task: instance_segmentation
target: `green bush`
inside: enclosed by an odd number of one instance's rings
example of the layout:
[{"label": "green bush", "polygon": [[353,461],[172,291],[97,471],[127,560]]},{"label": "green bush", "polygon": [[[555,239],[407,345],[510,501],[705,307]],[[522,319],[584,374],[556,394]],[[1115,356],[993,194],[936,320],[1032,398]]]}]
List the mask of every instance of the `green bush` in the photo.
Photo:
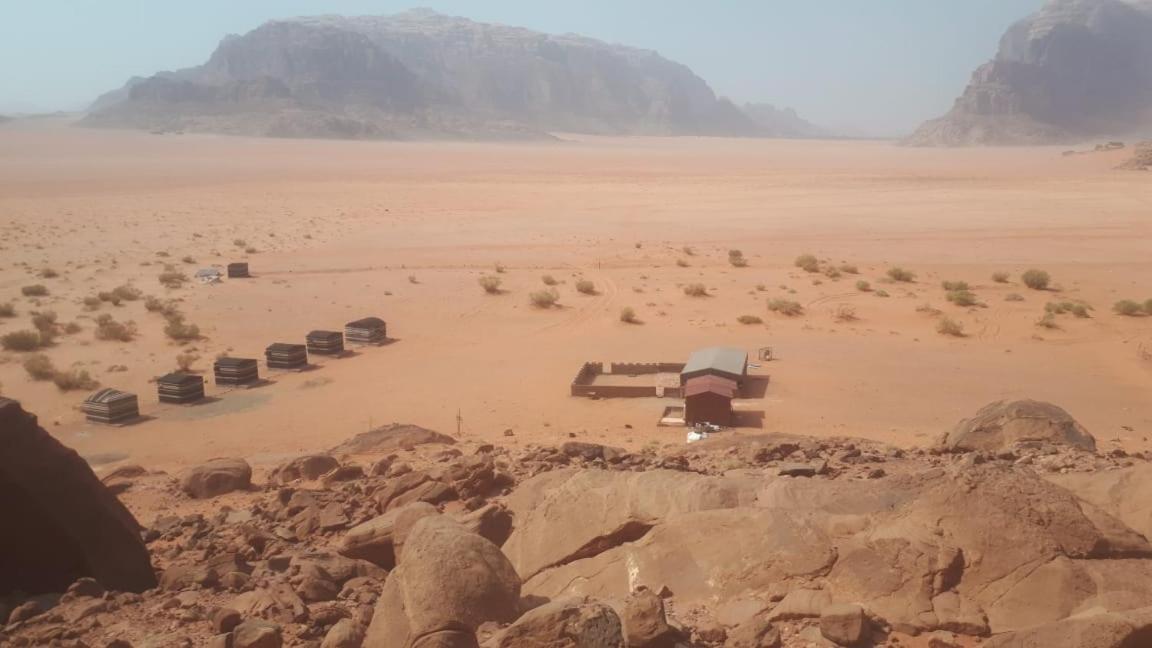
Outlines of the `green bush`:
[{"label": "green bush", "polygon": [[1113,309],[1116,314],[1131,317],[1138,316],[1146,313],[1146,312],[1142,304],[1132,300],[1121,300],[1114,305]]},{"label": "green bush", "polygon": [[902,282],[914,282],[916,275],[912,272],[900,267],[892,267],[887,272],[888,277],[895,281]]},{"label": "green bush", "polygon": [[1036,290],[1046,290],[1049,286],[1051,279],[1049,273],[1043,270],[1035,269],[1029,269],[1021,275],[1021,281],[1029,288]]},{"label": "green bush", "polygon": [[49,291],[47,287],[39,284],[34,285],[31,285],[22,287],[21,292],[24,296],[33,297],[49,296]]},{"label": "green bush", "polygon": [[975,294],[967,290],[956,290],[947,293],[947,300],[952,303],[958,306],[965,307],[975,306],[979,303]]},{"label": "green bush", "polygon": [[970,287],[968,283],[964,281],[943,281],[942,284],[943,289],[950,292],[955,291],[968,291]]}]

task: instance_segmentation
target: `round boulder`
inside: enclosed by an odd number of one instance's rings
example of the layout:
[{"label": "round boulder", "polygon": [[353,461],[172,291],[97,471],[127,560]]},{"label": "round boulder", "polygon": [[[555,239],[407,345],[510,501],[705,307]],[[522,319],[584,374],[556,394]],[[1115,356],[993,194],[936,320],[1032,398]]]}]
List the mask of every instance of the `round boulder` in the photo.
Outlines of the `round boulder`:
[{"label": "round boulder", "polygon": [[197,499],[208,499],[231,492],[250,488],[252,471],[248,463],[242,459],[230,458],[214,459],[186,470],[180,477],[181,489],[190,496]]},{"label": "round boulder", "polygon": [[986,451],[995,452],[1008,449],[1019,443],[1042,443],[1075,447],[1089,451],[1096,451],[1096,441],[1092,435],[1063,409],[1050,403],[1031,400],[1011,401],[999,401],[988,405],[978,411],[974,417],[962,421],[940,438],[938,446],[947,451]]}]

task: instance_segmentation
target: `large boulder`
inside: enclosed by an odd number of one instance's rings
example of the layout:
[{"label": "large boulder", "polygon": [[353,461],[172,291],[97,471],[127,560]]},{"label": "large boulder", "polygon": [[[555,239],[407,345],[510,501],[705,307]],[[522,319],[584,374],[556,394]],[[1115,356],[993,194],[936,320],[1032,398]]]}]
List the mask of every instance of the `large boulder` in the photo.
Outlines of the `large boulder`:
[{"label": "large boulder", "polygon": [[18,403],[0,396],[0,509],[5,517],[0,537],[0,597],[16,591],[34,594],[60,592],[82,577],[91,577],[110,590],[141,592],[157,585],[147,549],[141,539],[137,521],[96,476],[86,462],[40,427],[35,416],[24,411]]},{"label": "large boulder", "polygon": [[586,599],[570,599],[551,602],[527,612],[506,630],[497,644],[497,648],[623,648],[625,644],[620,619],[612,608],[602,603]]},{"label": "large boulder", "polygon": [[382,591],[364,643],[365,648],[411,648],[415,639],[447,632],[445,642],[475,641],[474,632],[480,624],[491,621],[510,622],[517,617],[521,584],[514,568],[495,545],[444,516],[418,518],[409,530],[398,566],[391,572]]},{"label": "large boulder", "polygon": [[1048,480],[1069,490],[1079,497],[1106,511],[1148,538],[1152,538],[1152,464],[1143,463],[1131,467],[1115,470],[1045,475]]},{"label": "large boulder", "polygon": [[680,637],[680,633],[669,625],[667,621],[664,601],[650,589],[643,588],[631,594],[625,601],[620,611],[627,645],[631,648],[671,648]]},{"label": "large boulder", "polygon": [[439,515],[439,511],[433,505],[423,502],[416,502],[408,505],[390,510],[384,514],[371,519],[349,530],[342,539],[338,551],[341,555],[351,558],[366,560],[386,569],[393,569],[397,563],[395,549],[395,533],[397,521],[404,517]]},{"label": "large boulder", "polygon": [[1143,608],[1125,613],[1112,613],[1097,611],[1089,612],[1057,622],[996,636],[984,644],[984,648],[1141,648],[1152,645],[1152,608]]},{"label": "large boulder", "polygon": [[277,468],[269,478],[280,483],[285,484],[300,480],[316,480],[328,473],[340,467],[339,461],[330,455],[324,454],[312,454],[296,458]]},{"label": "large boulder", "polygon": [[332,449],[331,454],[352,454],[385,453],[400,450],[409,450],[419,445],[437,444],[442,445],[453,445],[457,442],[453,437],[417,426],[404,424],[391,424],[359,434]]},{"label": "large boulder", "polygon": [[1095,438],[1063,409],[1053,404],[1031,400],[1012,401],[999,401],[988,405],[979,410],[974,417],[962,421],[941,437],[938,444],[940,448],[949,451],[984,451],[995,452],[1009,449],[1019,443],[1033,443],[1069,446],[1095,452],[1096,444]]},{"label": "large boulder", "polygon": [[251,485],[252,468],[245,460],[237,458],[218,458],[192,467],[184,471],[180,477],[180,488],[190,496],[197,499],[208,499],[234,491],[250,489]]}]

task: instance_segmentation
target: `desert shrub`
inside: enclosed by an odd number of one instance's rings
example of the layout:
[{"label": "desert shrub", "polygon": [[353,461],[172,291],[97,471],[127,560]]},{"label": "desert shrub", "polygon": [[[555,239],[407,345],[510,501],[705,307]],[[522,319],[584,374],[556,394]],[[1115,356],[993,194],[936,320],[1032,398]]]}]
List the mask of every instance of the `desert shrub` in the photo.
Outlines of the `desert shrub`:
[{"label": "desert shrub", "polygon": [[703,283],[692,283],[684,286],[683,290],[686,295],[692,297],[704,297],[709,296],[707,288]]},{"label": "desert shrub", "polygon": [[741,250],[736,249],[728,250],[728,262],[734,267],[741,268],[746,267],[748,263]]},{"label": "desert shrub", "polygon": [[538,308],[550,308],[556,305],[559,299],[559,293],[554,289],[548,289],[531,292],[529,298],[532,305]]},{"label": "desert shrub", "polygon": [[1029,288],[1036,290],[1044,290],[1048,288],[1050,283],[1050,277],[1049,273],[1043,270],[1035,269],[1029,269],[1021,275],[1021,281]]},{"label": "desert shrub", "polygon": [[47,345],[46,341],[38,331],[30,330],[12,331],[0,338],[0,346],[9,351],[26,352],[33,351]]},{"label": "desert shrub", "polygon": [[56,373],[56,369],[51,360],[46,354],[38,353],[30,356],[24,361],[23,366],[25,370],[32,379],[36,381],[45,381],[52,380]]},{"label": "desert shrub", "polygon": [[742,315],[737,318],[737,322],[744,325],[753,325],[762,324],[763,320],[759,316],[753,315]]},{"label": "desert shrub", "polygon": [[[1152,315],[1152,299],[1149,299],[1144,302],[1143,306],[1144,310],[1148,315]],[[0,313],[0,315],[1,316],[4,314]]]},{"label": "desert shrub", "polygon": [[83,298],[82,302],[86,310],[92,311],[100,309],[103,302],[99,296],[90,296]]},{"label": "desert shrub", "polygon": [[181,258],[183,263],[190,265],[196,264],[196,259],[189,255]]},{"label": "desert shrub", "polygon": [[991,277],[994,282],[999,283],[1007,283],[1010,277],[1009,273],[1005,272],[994,272]]},{"label": "desert shrub", "polygon": [[963,337],[963,325],[962,323],[947,317],[943,317],[939,322],[937,326],[937,331],[939,334],[953,337]]},{"label": "desert shrub", "polygon": [[1084,304],[1075,303],[1070,306],[1069,310],[1076,318],[1090,318],[1090,313],[1091,307]]},{"label": "desert shrub", "polygon": [[831,279],[839,279],[842,275],[839,269],[832,267],[827,267],[824,272],[825,276]]},{"label": "desert shrub", "polygon": [[191,370],[194,365],[201,357],[197,354],[188,352],[179,354],[175,358],[178,369],[181,371],[187,372]]},{"label": "desert shrub", "polygon": [[769,311],[781,314],[790,317],[802,314],[803,308],[799,302],[780,298],[772,299],[767,302],[767,307]]},{"label": "desert shrub", "polygon": [[682,251],[685,255],[690,256],[695,256],[695,249],[689,246],[682,247]]},{"label": "desert shrub", "polygon": [[819,261],[813,254],[802,254],[795,259],[794,264],[797,267],[807,272],[814,273],[819,271]]},{"label": "desert shrub", "polygon": [[839,270],[843,273],[848,274],[859,274],[858,267],[854,264],[844,263],[839,266]]},{"label": "desert shrub", "polygon": [[34,327],[43,335],[50,335],[56,333],[58,315],[53,311],[33,312],[31,320]]},{"label": "desert shrub", "polygon": [[943,312],[936,308],[929,303],[923,303],[916,307],[916,312],[933,316],[937,316]]},{"label": "desert shrub", "polygon": [[978,300],[975,294],[967,290],[956,290],[947,293],[946,297],[948,301],[958,306],[967,307],[978,305]]},{"label": "desert shrub", "polygon": [[689,267],[690,265],[688,261],[684,259],[677,259],[676,263],[678,267]]},{"label": "desert shrub", "polygon": [[43,268],[39,274],[40,277],[48,279],[59,277],[59,273],[55,269],[51,268]]},{"label": "desert shrub", "polygon": [[489,294],[497,294],[501,292],[502,279],[492,275],[484,275],[479,278],[478,282],[485,292]]},{"label": "desert shrub", "polygon": [[1036,326],[1048,329],[1058,329],[1059,327],[1054,313],[1049,312],[1036,321]]},{"label": "desert shrub", "polygon": [[253,247],[249,247],[245,248],[245,253],[248,254],[256,254],[260,251],[257,248]]},{"label": "desert shrub", "polygon": [[80,332],[82,329],[81,325],[77,322],[73,321],[66,324],[63,328],[64,333],[68,335],[72,335]]},{"label": "desert shrub", "polygon": [[134,323],[130,322],[119,322],[113,319],[111,315],[107,314],[101,314],[96,320],[95,338],[99,340],[128,342],[134,339],[136,335],[136,328]]},{"label": "desert shrub", "polygon": [[133,286],[125,284],[117,287],[113,289],[112,294],[123,301],[137,301],[142,295],[142,291]]},{"label": "desert shrub", "polygon": [[161,312],[165,309],[166,303],[165,301],[153,296],[149,296],[145,300],[144,306],[147,311],[152,312]]},{"label": "desert shrub", "polygon": [[591,295],[596,294],[596,289],[593,281],[581,279],[575,283],[575,289],[582,294]]},{"label": "desert shrub", "polygon": [[33,285],[25,286],[21,288],[22,295],[30,297],[48,296],[49,292],[48,288],[40,284],[35,284]]},{"label": "desert shrub", "polygon": [[1010,293],[1005,296],[1005,301],[1014,302],[1022,302],[1026,299],[1021,295],[1017,293]]},{"label": "desert shrub", "polygon": [[549,286],[556,286],[559,282],[551,275],[546,274],[542,276],[541,280],[544,285]]},{"label": "desert shrub", "polygon": [[620,312],[619,318],[621,322],[633,324],[638,322],[637,316],[635,310],[631,307],[623,307]]},{"label": "desert shrub", "polygon": [[171,289],[181,288],[188,280],[187,275],[181,272],[173,270],[169,270],[161,273],[158,277],[159,283],[164,286]]},{"label": "desert shrub", "polygon": [[871,286],[869,282],[864,280],[858,280],[855,284],[856,290],[863,292],[867,292],[871,291]]},{"label": "desert shrub", "polygon": [[895,281],[902,282],[914,282],[916,274],[901,267],[892,267],[887,272],[887,276]]},{"label": "desert shrub", "polygon": [[850,322],[858,320],[858,318],[855,307],[847,304],[841,304],[834,309],[833,314],[834,320],[838,322]]},{"label": "desert shrub", "polygon": [[1140,315],[1146,312],[1141,304],[1132,300],[1120,300],[1113,306],[1113,310],[1116,314],[1124,316],[1132,317]]},{"label": "desert shrub", "polygon": [[882,290],[878,290],[873,293],[876,297],[883,298],[887,298],[891,295],[885,290],[881,289]]},{"label": "desert shrub", "polygon": [[172,340],[182,342],[196,340],[200,338],[200,331],[197,325],[186,323],[182,317],[171,317],[168,321],[164,329],[165,334]]},{"label": "desert shrub", "polygon": [[159,251],[155,253],[155,256],[164,258],[169,257],[170,257],[170,253],[166,251]]},{"label": "desert shrub", "polygon": [[121,301],[120,298],[113,292],[110,291],[106,292],[102,292],[98,293],[97,297],[100,301],[104,302],[108,302],[115,306],[119,306]]},{"label": "desert shrub", "polygon": [[968,291],[970,287],[968,283],[964,281],[946,281],[948,280],[942,282],[942,286],[945,291]]},{"label": "desert shrub", "polygon": [[501,274],[505,273],[507,269],[504,265],[500,263],[496,263],[494,266],[494,272]]},{"label": "desert shrub", "polygon": [[233,242],[234,246],[241,248],[247,247],[247,242],[243,239],[236,238]]},{"label": "desert shrub", "polygon": [[62,391],[85,390],[93,390],[99,387],[99,382],[93,379],[86,370],[71,369],[66,371],[59,371],[54,374],[53,381],[57,388]]},{"label": "desert shrub", "polygon": [[17,313],[15,308],[13,304],[9,303],[0,303],[0,317],[8,318],[15,317]]}]

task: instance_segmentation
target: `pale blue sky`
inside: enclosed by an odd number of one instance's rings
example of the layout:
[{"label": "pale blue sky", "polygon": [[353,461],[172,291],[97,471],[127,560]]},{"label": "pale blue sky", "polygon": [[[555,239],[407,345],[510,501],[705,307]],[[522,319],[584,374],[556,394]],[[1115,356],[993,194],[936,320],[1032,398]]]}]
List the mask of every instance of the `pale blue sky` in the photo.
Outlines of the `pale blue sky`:
[{"label": "pale blue sky", "polygon": [[872,134],[900,134],[947,110],[975,67],[993,56],[999,37],[1012,22],[1036,10],[1044,0],[590,0],[559,2],[548,0],[195,0],[3,0],[0,4],[0,112],[27,106],[45,109],[72,109],[83,106],[103,92],[123,83],[128,77],[203,63],[225,33],[243,33],[272,18],[328,13],[387,14],[418,6],[489,22],[499,22],[552,32],[570,32],[655,50],[694,69],[719,93],[738,101],[762,101],[796,108],[805,118],[833,128]]}]

